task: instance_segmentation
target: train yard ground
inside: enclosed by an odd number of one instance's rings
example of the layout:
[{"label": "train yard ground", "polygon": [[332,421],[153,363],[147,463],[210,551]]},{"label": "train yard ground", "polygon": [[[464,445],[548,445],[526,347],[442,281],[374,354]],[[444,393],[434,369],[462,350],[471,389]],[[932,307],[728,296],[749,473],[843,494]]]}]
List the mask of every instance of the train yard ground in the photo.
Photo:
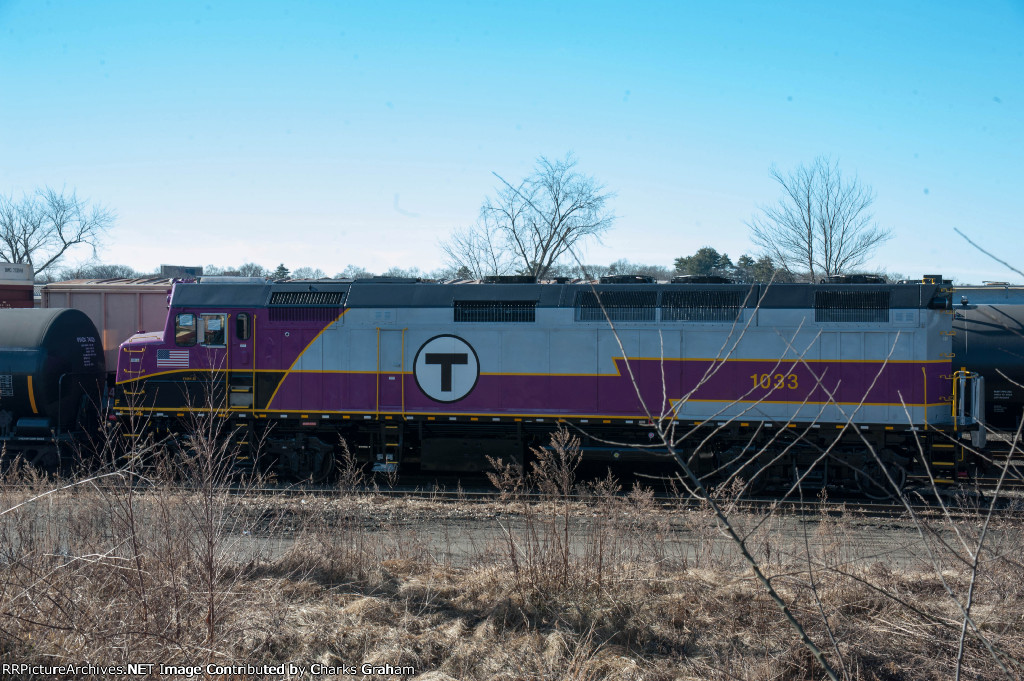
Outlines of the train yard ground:
[{"label": "train yard ground", "polygon": [[344,479],[332,491],[229,484],[200,465],[191,478],[155,481],[117,471],[70,483],[10,472],[0,483],[0,660],[36,663],[244,665],[261,670],[292,663],[303,678],[542,679],[817,679],[825,675],[756,574],[728,529],[743,539],[747,553],[841,679],[898,679],[1020,677],[1024,648],[1024,504],[1010,496],[990,514],[972,489],[944,495],[949,513],[934,505],[895,513],[853,500],[807,500],[799,507],[744,502],[728,489],[715,496],[721,515],[706,501],[670,501],[648,490],[620,490],[612,480],[593,480],[569,493],[556,485],[529,496],[507,486],[502,496],[385,489]]}]

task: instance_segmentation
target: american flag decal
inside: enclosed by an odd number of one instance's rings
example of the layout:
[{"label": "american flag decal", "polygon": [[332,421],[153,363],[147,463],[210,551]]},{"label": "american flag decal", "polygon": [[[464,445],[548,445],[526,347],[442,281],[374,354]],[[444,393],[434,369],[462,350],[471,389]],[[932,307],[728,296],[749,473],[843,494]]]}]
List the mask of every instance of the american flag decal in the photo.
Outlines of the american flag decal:
[{"label": "american flag decal", "polygon": [[157,358],[156,363],[157,367],[164,367],[189,368],[189,350],[175,350],[159,349],[157,352]]}]

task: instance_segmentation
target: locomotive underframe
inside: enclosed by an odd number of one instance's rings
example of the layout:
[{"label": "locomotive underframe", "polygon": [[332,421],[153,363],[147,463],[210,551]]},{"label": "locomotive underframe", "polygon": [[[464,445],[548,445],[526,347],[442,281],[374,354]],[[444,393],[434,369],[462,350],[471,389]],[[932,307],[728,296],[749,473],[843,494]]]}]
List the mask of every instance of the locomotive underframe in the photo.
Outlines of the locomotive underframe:
[{"label": "locomotive underframe", "polygon": [[479,473],[491,470],[493,458],[528,468],[533,450],[549,446],[551,434],[563,426],[579,438],[583,462],[598,464],[663,464],[682,459],[709,487],[733,477],[744,481],[748,494],[785,491],[798,486],[804,491],[834,488],[888,499],[893,481],[901,487],[910,474],[941,484],[957,483],[975,474],[975,459],[969,452],[970,442],[949,427],[905,428],[884,425],[747,422],[677,422],[667,425],[674,446],[666,447],[649,420],[631,419],[601,419],[602,423],[576,419],[493,419],[442,416],[404,419],[392,416],[301,414],[294,418],[205,411],[166,413],[139,410],[121,417],[125,434],[136,438],[145,430],[160,438],[194,429],[197,418],[211,417],[221,420],[223,435],[233,437],[232,453],[239,469],[257,468],[294,481],[329,481],[345,446],[358,463],[380,472],[402,471]]}]

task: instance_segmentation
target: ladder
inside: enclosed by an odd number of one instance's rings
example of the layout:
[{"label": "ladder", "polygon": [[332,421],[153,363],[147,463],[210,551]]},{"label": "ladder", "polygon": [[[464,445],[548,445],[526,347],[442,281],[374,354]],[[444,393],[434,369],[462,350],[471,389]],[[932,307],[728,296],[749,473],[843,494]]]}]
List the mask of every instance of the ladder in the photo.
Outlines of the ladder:
[{"label": "ladder", "polygon": [[254,402],[254,394],[253,375],[252,371],[248,370],[239,371],[235,370],[228,372],[228,407],[232,409],[252,409]]},{"label": "ladder", "polygon": [[381,427],[381,440],[382,446],[376,454],[372,469],[373,473],[398,473],[404,440],[404,430],[402,422],[382,422]]}]

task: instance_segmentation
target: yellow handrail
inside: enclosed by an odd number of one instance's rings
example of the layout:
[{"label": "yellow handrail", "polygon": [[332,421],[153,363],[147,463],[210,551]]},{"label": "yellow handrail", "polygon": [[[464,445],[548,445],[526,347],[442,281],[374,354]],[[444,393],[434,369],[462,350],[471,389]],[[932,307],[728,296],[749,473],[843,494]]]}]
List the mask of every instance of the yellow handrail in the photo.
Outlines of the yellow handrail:
[{"label": "yellow handrail", "polygon": [[924,392],[922,401],[923,405],[924,419],[924,424],[926,431],[928,426],[928,411],[929,407],[927,387],[927,373],[925,368],[923,365],[921,368],[924,384]]},{"label": "yellow handrail", "polygon": [[375,414],[379,419],[380,413],[380,383],[381,379],[380,362],[380,338],[381,330],[378,326],[376,329],[376,397]]},{"label": "yellow handrail", "polygon": [[401,355],[401,372],[400,376],[401,384],[401,415],[404,421],[405,417],[405,401],[404,390],[405,380],[404,357],[404,348],[406,327],[402,329],[401,347],[400,351]]}]

